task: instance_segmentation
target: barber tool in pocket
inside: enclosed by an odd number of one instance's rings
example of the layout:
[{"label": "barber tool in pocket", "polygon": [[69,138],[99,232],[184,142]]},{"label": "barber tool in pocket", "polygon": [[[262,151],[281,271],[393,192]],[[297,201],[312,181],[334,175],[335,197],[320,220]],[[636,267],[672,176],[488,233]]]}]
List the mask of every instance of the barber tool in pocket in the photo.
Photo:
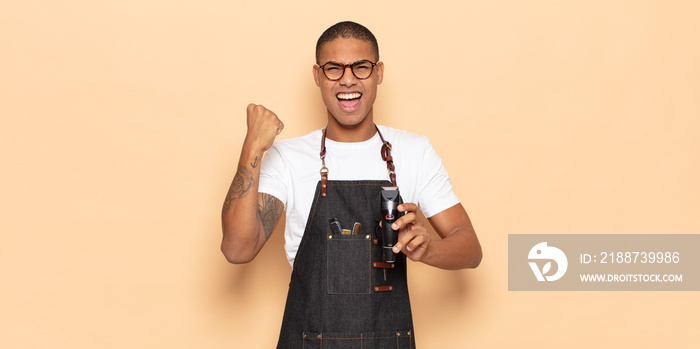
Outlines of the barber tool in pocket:
[{"label": "barber tool in pocket", "polygon": [[359,235],[361,232],[361,228],[362,224],[359,222],[355,222],[353,226],[352,230],[348,229],[343,229],[337,217],[329,219],[329,224],[331,229],[331,233],[337,235]]},{"label": "barber tool in pocket", "polygon": [[341,235],[343,230],[338,219],[339,218],[333,218],[329,219],[330,228],[331,230],[331,234],[337,235]]}]

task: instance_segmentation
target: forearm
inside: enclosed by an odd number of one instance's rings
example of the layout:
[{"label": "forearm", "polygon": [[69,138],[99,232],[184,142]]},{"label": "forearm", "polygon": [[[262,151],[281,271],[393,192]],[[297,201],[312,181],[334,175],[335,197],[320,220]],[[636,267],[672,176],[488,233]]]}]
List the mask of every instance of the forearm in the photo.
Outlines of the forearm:
[{"label": "forearm", "polygon": [[236,173],[227,194],[222,210],[222,223],[223,237],[221,247],[222,251],[228,260],[233,263],[242,263],[250,261],[262,247],[265,241],[261,236],[261,224],[259,215],[258,194],[258,188],[260,173],[260,163],[264,151],[255,148],[245,142],[241,152]]},{"label": "forearm", "polygon": [[459,227],[447,235],[442,239],[431,241],[422,259],[423,263],[439,268],[452,270],[468,268],[476,268],[480,263],[482,256],[481,247],[474,231],[471,227]]}]

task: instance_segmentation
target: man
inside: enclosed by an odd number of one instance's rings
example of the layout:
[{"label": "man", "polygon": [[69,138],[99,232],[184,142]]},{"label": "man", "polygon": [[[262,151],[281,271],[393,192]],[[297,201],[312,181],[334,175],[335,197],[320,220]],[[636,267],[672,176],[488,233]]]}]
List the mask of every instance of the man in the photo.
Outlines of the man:
[{"label": "man", "polygon": [[[373,108],[378,86],[383,80],[384,63],[380,62],[377,41],[368,29],[354,22],[341,22],[327,29],[318,40],[313,75],[327,109],[328,122],[325,128],[297,138],[273,142],[284,126],[274,113],[260,105],[249,105],[247,109],[247,133],[234,179],[223,206],[222,218],[223,232],[222,251],[230,263],[247,263],[256,256],[276,226],[282,211],[286,209],[285,250],[293,269],[278,348],[334,347],[344,345],[371,348],[414,348],[415,341],[406,281],[406,257],[443,269],[475,268],[481,262],[481,248],[466,211],[456,197],[441,161],[425,137],[382,126],[374,126]],[[406,214],[394,223],[392,228],[399,231],[399,238],[392,250],[399,255],[394,263],[385,262],[382,257],[380,198],[382,187],[399,186],[404,203],[397,208]],[[432,240],[417,212],[419,207],[442,239]],[[328,222],[334,220],[352,231],[334,232]]]}]

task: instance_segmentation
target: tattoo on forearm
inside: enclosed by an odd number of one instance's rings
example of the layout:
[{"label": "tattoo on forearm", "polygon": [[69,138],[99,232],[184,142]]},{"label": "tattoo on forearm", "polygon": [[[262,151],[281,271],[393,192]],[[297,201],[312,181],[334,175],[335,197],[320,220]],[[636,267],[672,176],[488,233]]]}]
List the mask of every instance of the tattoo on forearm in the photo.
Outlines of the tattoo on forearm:
[{"label": "tattoo on forearm", "polygon": [[283,210],[283,206],[280,200],[269,194],[261,193],[262,203],[258,205],[258,216],[265,234],[266,241],[270,237],[276,225]]},{"label": "tattoo on forearm", "polygon": [[253,161],[250,165],[254,168],[256,168],[258,165],[258,156],[256,156]]},{"label": "tattoo on forearm", "polygon": [[243,166],[239,166],[232,183],[229,189],[224,205],[224,210],[228,210],[233,200],[244,197],[248,194],[253,185],[255,181],[252,172]]}]

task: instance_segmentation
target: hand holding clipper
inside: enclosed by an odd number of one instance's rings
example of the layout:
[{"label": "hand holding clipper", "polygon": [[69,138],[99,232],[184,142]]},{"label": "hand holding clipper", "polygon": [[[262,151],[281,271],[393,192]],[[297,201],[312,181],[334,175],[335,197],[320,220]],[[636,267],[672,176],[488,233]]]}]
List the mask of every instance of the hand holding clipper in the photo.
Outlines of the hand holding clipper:
[{"label": "hand holding clipper", "polygon": [[391,225],[403,215],[403,213],[399,212],[397,207],[401,204],[398,187],[382,187],[381,196],[382,231],[382,239],[384,259],[386,262],[391,263],[395,262],[396,256],[392,249],[398,240],[398,231],[393,229]]}]

